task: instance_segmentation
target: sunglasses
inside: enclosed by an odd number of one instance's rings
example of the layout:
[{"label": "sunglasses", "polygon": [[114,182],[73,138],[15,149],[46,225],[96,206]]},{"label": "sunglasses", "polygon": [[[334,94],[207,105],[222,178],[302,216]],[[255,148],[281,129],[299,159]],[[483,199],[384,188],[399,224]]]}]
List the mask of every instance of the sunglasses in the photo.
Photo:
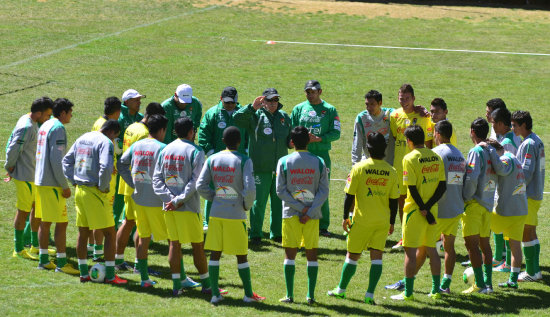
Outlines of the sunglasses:
[{"label": "sunglasses", "polygon": [[274,98],[272,99],[264,99],[268,102],[279,102],[279,98]]}]

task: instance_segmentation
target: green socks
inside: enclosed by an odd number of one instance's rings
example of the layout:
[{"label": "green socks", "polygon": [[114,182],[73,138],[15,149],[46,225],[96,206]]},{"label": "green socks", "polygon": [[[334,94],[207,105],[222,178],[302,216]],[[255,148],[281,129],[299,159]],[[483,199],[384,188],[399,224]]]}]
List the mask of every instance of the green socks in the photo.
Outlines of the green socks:
[{"label": "green socks", "polygon": [[85,277],[89,275],[88,271],[88,267],[87,260],[85,259],[78,259],[78,266],[80,273],[80,277]]},{"label": "green socks", "polygon": [[284,269],[286,288],[286,296],[289,298],[293,298],[294,274],[295,276],[295,261],[293,260],[285,259],[284,262]]},{"label": "green socks", "polygon": [[519,282],[518,281],[518,278],[520,271],[521,268],[511,267],[511,273],[510,271],[509,281],[515,283]]},{"label": "green socks", "polygon": [[313,299],[314,299],[315,286],[316,286],[318,271],[318,262],[316,261],[308,261],[307,263],[308,283],[308,292],[307,297]]},{"label": "green socks", "polygon": [[67,263],[66,253],[57,253],[57,267],[59,268],[63,268]]},{"label": "green socks", "polygon": [[31,234],[31,245],[36,248],[39,248],[38,231],[32,231]]},{"label": "green socks", "polygon": [[106,273],[105,279],[108,280],[113,280],[115,277],[115,262],[113,261],[105,261]]},{"label": "green socks", "polygon": [[444,276],[441,283],[440,287],[441,289],[445,289],[450,288],[450,287],[452,280],[451,281],[452,275],[444,274]]},{"label": "green socks", "polygon": [[435,294],[440,292],[440,275],[432,275],[432,285],[431,294]]},{"label": "green socks", "polygon": [[214,261],[210,260],[208,268],[209,270],[210,279],[212,291],[212,295],[215,296],[220,296],[219,288],[218,284],[219,276],[219,261]]},{"label": "green socks", "polygon": [[472,267],[474,272],[476,286],[479,288],[485,288],[485,286],[483,274],[483,270],[481,266],[479,267]]},{"label": "green socks", "polygon": [[535,273],[537,273],[541,271],[539,264],[540,254],[540,244],[538,239],[535,239],[537,240],[533,240],[537,243],[533,246],[535,247],[534,266]]},{"label": "green socks", "polygon": [[494,242],[495,248],[495,250],[493,254],[493,257],[495,261],[502,261],[502,255],[504,248],[504,240],[503,235],[502,233],[498,234],[497,233],[493,233]]},{"label": "green socks", "polygon": [[124,254],[115,254],[115,265],[119,265],[123,263],[124,261]]},{"label": "green socks", "polygon": [[253,295],[252,287],[251,282],[251,276],[249,264],[248,262],[244,262],[246,263],[242,263],[238,264],[238,269],[239,275],[242,281],[244,290],[245,292],[245,296],[250,297],[254,296]]},{"label": "green socks", "polygon": [[414,281],[415,277],[409,278],[406,277],[404,278],[405,282],[405,296],[409,297],[412,296],[414,287]]},{"label": "green socks", "polygon": [[46,249],[39,249],[39,264],[40,264],[44,265],[49,263],[49,257],[48,250]]},{"label": "green socks", "polygon": [[173,286],[173,290],[180,290],[182,288],[181,279],[181,275],[178,273],[173,273],[172,276]]},{"label": "green socks", "polygon": [[369,282],[368,286],[367,293],[372,294],[374,294],[375,289],[378,282],[381,276],[382,272],[382,260],[372,260],[369,275]]},{"label": "green socks", "polygon": [[525,258],[526,270],[529,275],[534,276],[536,272],[535,269],[535,257],[536,249],[534,241],[531,241],[523,243],[523,251]]},{"label": "green socks", "polygon": [[346,257],[345,263],[344,263],[341,275],[341,278],[338,286],[341,290],[345,290],[347,287],[351,279],[354,275],[356,271],[357,265],[357,261],[354,261]]},{"label": "green socks", "polygon": [[149,280],[148,269],[148,260],[146,259],[138,259],[138,269],[140,273],[141,277],[141,281],[145,281]]},{"label": "green socks", "polygon": [[21,251],[24,249],[24,245],[23,236],[24,230],[20,230],[14,229],[14,248],[16,252],[20,252]]},{"label": "green socks", "polygon": [[103,245],[101,244],[95,244],[93,254],[95,258],[103,256],[104,252],[103,249]]},{"label": "green socks", "polygon": [[211,286],[209,274],[207,271],[205,274],[201,274],[199,277],[201,281],[201,285],[203,289],[210,289]]},{"label": "green socks", "polygon": [[483,264],[484,274],[484,282],[486,286],[492,286],[492,264]]}]

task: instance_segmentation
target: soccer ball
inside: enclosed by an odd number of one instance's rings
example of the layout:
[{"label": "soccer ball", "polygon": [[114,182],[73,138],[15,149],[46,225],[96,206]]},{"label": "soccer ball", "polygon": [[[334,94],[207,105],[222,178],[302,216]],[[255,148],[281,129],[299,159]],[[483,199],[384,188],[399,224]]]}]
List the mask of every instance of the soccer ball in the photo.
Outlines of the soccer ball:
[{"label": "soccer ball", "polygon": [[91,267],[89,274],[91,279],[94,282],[100,283],[104,282],[105,277],[106,273],[106,270],[104,265],[100,263],[98,263]]},{"label": "soccer ball", "polygon": [[475,279],[474,272],[472,267],[469,267],[464,271],[463,276],[463,280],[465,284],[469,284],[472,285],[475,283]]},{"label": "soccer ball", "polygon": [[443,242],[440,240],[436,242],[436,246],[435,247],[437,252],[440,257],[444,257],[445,253],[444,246],[443,247]]}]

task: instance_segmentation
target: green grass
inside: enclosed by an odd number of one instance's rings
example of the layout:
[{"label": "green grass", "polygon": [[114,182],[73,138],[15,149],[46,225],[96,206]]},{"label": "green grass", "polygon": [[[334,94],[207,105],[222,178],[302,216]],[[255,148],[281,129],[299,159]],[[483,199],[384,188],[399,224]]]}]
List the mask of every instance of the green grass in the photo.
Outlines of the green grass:
[{"label": "green grass", "polygon": [[[6,123],[0,127],[1,140],[6,141],[17,119],[28,110],[32,101],[38,96],[67,97],[75,103],[74,118],[66,128],[71,142],[88,130],[102,111],[104,98],[113,95],[120,96],[127,88],[135,88],[148,96],[145,103],[165,100],[181,82],[190,84],[206,109],[216,103],[223,88],[229,84],[238,88],[241,103],[249,103],[267,87],[277,87],[287,112],[305,98],[302,89],[306,80],[314,78],[322,82],[324,99],[337,107],[343,126],[341,139],[333,144],[332,157],[333,165],[332,178],[344,179],[349,169],[353,119],[364,108],[363,97],[367,90],[376,89],[383,93],[385,106],[397,107],[397,90],[402,83],[409,82],[415,87],[418,104],[427,105],[435,97],[443,97],[450,107],[449,118],[457,127],[460,148],[465,154],[470,147],[468,127],[471,121],[485,113],[485,102],[492,97],[503,97],[511,110],[528,109],[535,119],[535,130],[543,140],[550,140],[549,119],[545,98],[550,84],[550,57],[458,53],[277,44],[267,45],[254,39],[524,52],[547,52],[547,35],[550,31],[550,24],[537,21],[516,21],[503,17],[481,21],[446,18],[434,20],[378,18],[323,13],[295,14],[293,8],[284,8],[281,13],[266,13],[256,10],[252,1],[240,8],[222,6],[199,12],[188,4],[166,1],[110,1],[78,2],[65,0],[53,2],[26,2],[6,0],[0,13],[0,35],[2,46],[0,57],[0,110]],[[132,281],[130,287],[112,287],[96,284],[81,285],[75,277],[35,270],[36,263],[11,258],[13,245],[14,185],[0,185],[0,263],[3,273],[0,304],[6,315],[83,315],[99,314],[122,315],[165,315],[177,313],[200,315],[255,315],[259,314],[330,315],[447,315],[499,314],[548,315],[550,292],[549,250],[543,246],[541,262],[544,278],[543,283],[523,284],[514,292],[498,291],[492,296],[462,296],[461,267],[456,266],[452,287],[455,294],[435,303],[427,298],[431,283],[428,266],[421,269],[415,284],[417,303],[393,303],[383,286],[403,276],[403,253],[385,253],[384,270],[375,295],[378,306],[370,307],[361,303],[368,281],[369,260],[366,253],[349,288],[347,301],[328,298],[324,293],[337,285],[345,254],[345,241],[342,236],[320,239],[320,269],[316,295],[320,305],[314,308],[304,305],[307,281],[305,256],[298,255],[295,294],[298,304],[281,306],[277,300],[284,296],[283,251],[280,246],[268,243],[249,253],[254,290],[268,298],[265,302],[251,305],[242,304],[242,289],[234,257],[225,256],[222,261],[220,285],[231,292],[223,304],[213,309],[206,298],[195,290],[176,300],[170,297],[171,282],[168,268],[166,243],[158,243],[152,249],[149,260],[150,266],[163,272],[156,289],[141,291],[138,275],[124,275]],[[332,181],[330,199],[332,209],[331,230],[339,235],[344,182]],[[549,203],[545,200],[539,213],[539,238],[545,247],[550,240]],[[76,237],[74,202],[69,199],[68,256],[74,264]],[[198,279],[189,248],[185,246],[185,268],[191,277]],[[86,41],[78,46],[12,66],[7,65],[67,46]],[[115,32],[184,13],[188,15],[105,37]],[[467,258],[462,238],[457,238],[458,260]],[[388,238],[387,247],[396,243],[400,229],[397,225],[396,233]],[[494,284],[507,278],[506,274],[494,273]],[[134,259],[134,248],[126,250],[126,260]],[[6,156],[2,147],[0,157]]]}]

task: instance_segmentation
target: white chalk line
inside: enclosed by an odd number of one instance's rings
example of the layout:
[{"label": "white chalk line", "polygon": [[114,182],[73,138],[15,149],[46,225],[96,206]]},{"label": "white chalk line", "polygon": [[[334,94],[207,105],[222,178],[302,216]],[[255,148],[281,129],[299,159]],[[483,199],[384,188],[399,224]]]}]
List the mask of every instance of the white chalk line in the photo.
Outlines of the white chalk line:
[{"label": "white chalk line", "polygon": [[14,66],[15,66],[37,59],[55,54],[65,50],[71,49],[81,45],[87,44],[96,41],[110,37],[116,36],[129,31],[150,26],[186,16],[193,15],[191,14],[199,13],[218,8],[218,6],[211,6],[204,8],[200,9],[183,13],[178,15],[172,16],[157,20],[153,22],[138,25],[125,29],[112,33],[107,34],[94,38],[50,51],[29,57],[12,63],[0,66],[0,69],[8,68]]},{"label": "white chalk line", "polygon": [[[310,45],[333,46],[348,47],[371,48],[391,49],[408,50],[434,51],[445,52],[477,53],[488,54],[520,55],[535,56],[550,56],[550,53],[542,53],[520,52],[494,51],[478,50],[456,49],[434,48],[411,47],[391,46],[374,45],[352,44],[330,43],[303,42],[289,41],[283,41],[273,40],[274,44],[291,44]],[[257,42],[266,42],[266,40],[251,40]]]}]

